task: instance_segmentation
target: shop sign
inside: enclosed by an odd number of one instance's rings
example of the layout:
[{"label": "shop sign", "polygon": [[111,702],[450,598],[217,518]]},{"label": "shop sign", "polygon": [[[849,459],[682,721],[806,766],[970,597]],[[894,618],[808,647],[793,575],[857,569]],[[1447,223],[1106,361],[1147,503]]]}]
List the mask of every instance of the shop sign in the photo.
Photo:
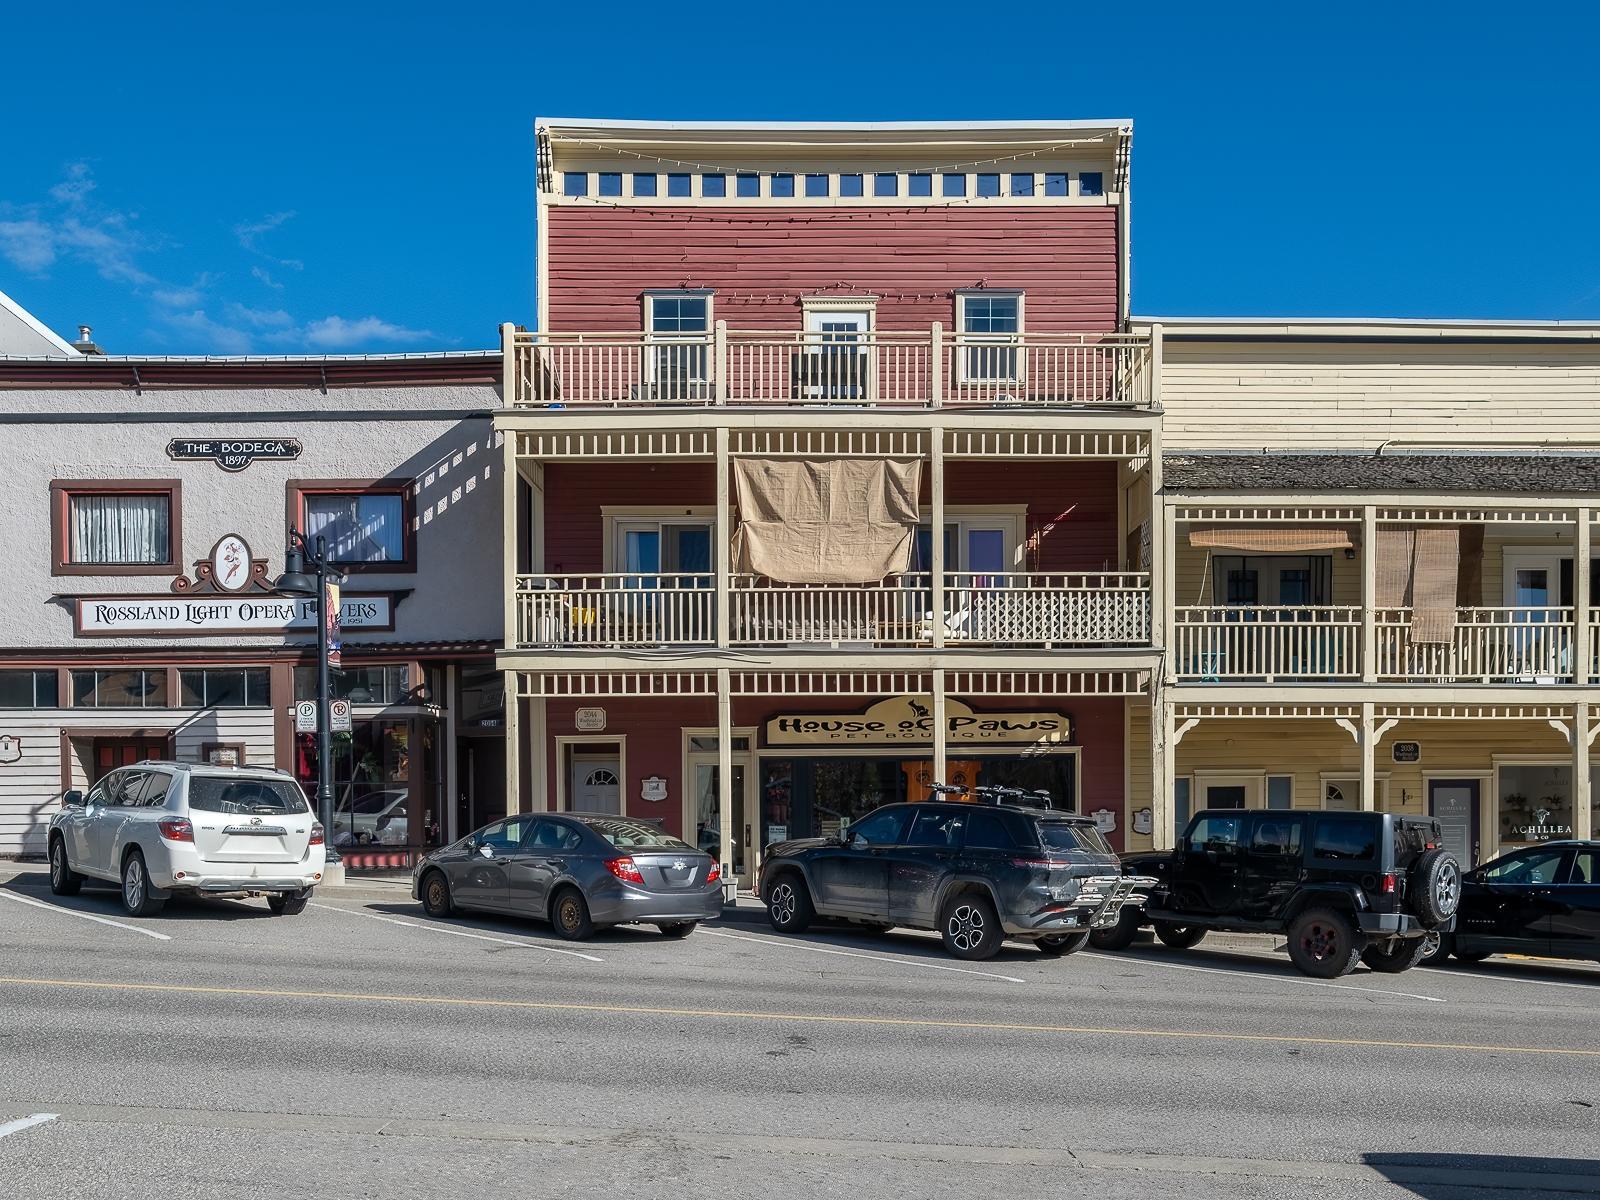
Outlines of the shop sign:
[{"label": "shop sign", "polygon": [[641,799],[650,802],[661,802],[666,800],[668,795],[667,781],[664,777],[656,776],[651,776],[641,779]]},{"label": "shop sign", "polygon": [[767,842],[769,846],[775,844],[783,842],[788,840],[788,825],[768,824]]},{"label": "shop sign", "polygon": [[1574,828],[1571,824],[1549,823],[1554,810],[1544,807],[1532,811],[1532,823],[1520,826],[1512,825],[1510,832],[1520,840],[1531,842],[1570,838],[1574,836]]},{"label": "shop sign", "polygon": [[1151,808],[1145,807],[1135,811],[1132,818],[1132,829],[1136,834],[1147,835],[1153,833],[1153,812]]},{"label": "shop sign", "polygon": [[599,733],[605,730],[607,723],[607,711],[601,707],[583,707],[576,710],[574,716],[574,725],[579,732],[588,733]]},{"label": "shop sign", "polygon": [[[776,716],[767,722],[765,732],[766,745],[861,745],[932,744],[934,729],[931,696],[903,696],[883,700],[856,714],[797,714]],[[946,741],[954,744],[1010,744],[1069,743],[1072,739],[1071,717],[1057,712],[976,712],[960,701],[950,699],[945,702]]]},{"label": "shop sign", "polygon": [[1103,834],[1109,834],[1115,831],[1117,822],[1116,812],[1111,809],[1103,808],[1094,811],[1090,814],[1098,830]]},{"label": "shop sign", "polygon": [[1393,743],[1392,752],[1392,760],[1396,763],[1416,763],[1420,761],[1420,743],[1415,741],[1402,741]]},{"label": "shop sign", "polygon": [[[222,595],[112,596],[81,598],[75,600],[76,633],[80,636],[138,636],[182,633],[201,635],[252,633],[272,634],[315,629],[319,607],[315,599],[252,594],[240,597]],[[382,593],[344,595],[339,605],[338,626],[349,629],[385,631],[394,629],[393,594]]]},{"label": "shop sign", "polygon": [[0,736],[0,765],[11,765],[21,760],[21,738],[12,735]]},{"label": "shop sign", "polygon": [[225,471],[234,472],[242,471],[258,459],[285,461],[297,459],[302,451],[301,442],[291,438],[220,438],[216,439],[172,439],[167,446],[168,456],[175,461],[212,460]]}]

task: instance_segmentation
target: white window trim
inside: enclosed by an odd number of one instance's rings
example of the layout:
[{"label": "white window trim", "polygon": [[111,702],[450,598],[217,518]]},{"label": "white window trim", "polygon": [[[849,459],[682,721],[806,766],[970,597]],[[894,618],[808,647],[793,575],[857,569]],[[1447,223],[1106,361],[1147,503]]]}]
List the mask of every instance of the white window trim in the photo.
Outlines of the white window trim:
[{"label": "white window trim", "polygon": [[1209,786],[1244,786],[1246,791],[1244,811],[1264,810],[1265,804],[1266,770],[1246,771],[1222,769],[1199,769],[1192,772],[1190,803],[1190,816],[1207,809],[1204,794]]},{"label": "white window trim", "polygon": [[1507,546],[1502,548],[1503,569],[1502,590],[1504,607],[1515,607],[1515,578],[1518,569],[1543,568],[1550,572],[1550,590],[1555,600],[1559,602],[1560,568],[1562,560],[1575,561],[1575,556],[1571,547],[1558,544]]},{"label": "white window trim", "polygon": [[[693,792],[693,770],[698,765],[718,762],[718,751],[690,750],[691,740],[697,737],[718,738],[717,727],[683,727],[680,781],[683,840],[687,841],[696,821],[697,796]],[[760,805],[759,764],[757,758],[759,727],[734,725],[730,731],[730,739],[747,738],[747,749],[731,751],[732,763],[745,766],[745,803],[747,820],[752,817],[752,810]],[[758,870],[762,848],[760,829],[762,813],[754,811],[754,845],[749,865],[752,872]],[[736,831],[736,838],[742,831]]]},{"label": "white window trim", "polygon": [[[644,381],[651,384],[657,382],[657,355],[649,348],[677,344],[704,346],[702,360],[705,368],[702,374],[689,382],[700,384],[709,383],[713,369],[712,348],[715,326],[715,289],[663,288],[643,291],[641,316],[643,337],[646,347],[644,354]],[[654,306],[657,300],[682,297],[704,298],[706,302],[706,330],[699,334],[669,333],[661,334],[653,330]]]},{"label": "white window trim", "polygon": [[[999,505],[967,506],[957,509],[946,508],[945,524],[957,526],[957,552],[964,550],[966,534],[971,527],[983,528],[1000,527],[1005,528],[1007,540],[1007,555],[1010,571],[1020,571],[1024,569],[1027,505]],[[930,507],[922,505],[919,509],[919,526],[932,526],[932,512]],[[946,562],[946,572],[967,572],[971,567]]]},{"label": "white window trim", "polygon": [[622,550],[622,538],[628,528],[651,525],[661,528],[672,525],[708,525],[712,527],[713,573],[718,567],[715,527],[716,509],[710,506],[647,506],[637,507],[601,506],[601,512],[604,537],[602,562],[603,574],[622,573],[621,562],[626,560]]},{"label": "white window trim", "polygon": [[[958,350],[956,364],[958,382],[984,385],[1023,384],[1027,372],[1026,353],[1024,346],[1026,329],[1026,292],[1021,289],[995,288],[957,290],[955,294],[955,339]],[[966,303],[969,298],[1003,297],[1016,296],[1018,303],[1018,329],[1014,335],[970,334],[966,333]],[[970,376],[967,367],[967,354],[960,352],[961,348],[973,346],[1009,346],[1016,346],[1016,360],[1017,370],[1015,376]]]},{"label": "white window trim", "polygon": [[[1364,811],[1359,805],[1360,772],[1334,771],[1319,773],[1318,811]],[[1327,808],[1327,789],[1330,784],[1353,785],[1357,793],[1358,808],[1349,810],[1336,810]],[[1374,777],[1375,801],[1374,811],[1387,812],[1390,772],[1375,772]]]}]

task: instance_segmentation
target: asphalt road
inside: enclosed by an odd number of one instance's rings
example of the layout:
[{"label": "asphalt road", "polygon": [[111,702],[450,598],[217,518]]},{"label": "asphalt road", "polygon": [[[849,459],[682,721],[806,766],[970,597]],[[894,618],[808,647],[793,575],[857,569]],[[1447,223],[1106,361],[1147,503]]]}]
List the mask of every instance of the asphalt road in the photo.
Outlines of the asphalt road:
[{"label": "asphalt road", "polygon": [[0,866],[0,1175],[8,1197],[554,1197],[695,1195],[845,1197],[1457,1197],[1600,1195],[1600,970],[1495,960],[1479,966],[1311,982],[1259,943],[1048,959],[1021,945],[982,965],[948,959],[929,935],[860,936],[837,928],[780,938],[750,909],[673,942],[651,930],[617,931],[577,947],[530,923],[481,917],[429,922],[402,889],[325,890],[301,917],[270,917],[263,902],[177,902],[153,920],[124,917],[111,891],[54,899],[38,869]]}]

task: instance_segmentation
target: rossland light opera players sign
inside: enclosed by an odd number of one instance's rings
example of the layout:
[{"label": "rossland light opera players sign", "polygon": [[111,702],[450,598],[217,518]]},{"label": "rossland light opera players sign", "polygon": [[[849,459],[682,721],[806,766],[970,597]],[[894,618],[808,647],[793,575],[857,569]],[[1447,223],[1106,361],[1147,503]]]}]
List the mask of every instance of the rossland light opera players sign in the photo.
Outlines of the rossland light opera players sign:
[{"label": "rossland light opera players sign", "polygon": [[[81,636],[255,633],[267,634],[316,629],[318,605],[314,599],[295,599],[262,594],[241,596],[211,595],[188,597],[172,596],[150,597],[146,596],[81,598],[75,602],[77,633]],[[386,594],[344,595],[339,607],[339,625],[346,629],[388,630],[393,628],[393,597]]]},{"label": "rossland light opera players sign", "polygon": [[[766,722],[766,745],[930,745],[934,728],[931,696],[905,696],[885,699],[856,714],[783,714]],[[976,712],[958,700],[946,699],[945,710],[947,742],[965,744],[1008,744],[1069,743],[1073,736],[1070,716],[1055,712]]]}]

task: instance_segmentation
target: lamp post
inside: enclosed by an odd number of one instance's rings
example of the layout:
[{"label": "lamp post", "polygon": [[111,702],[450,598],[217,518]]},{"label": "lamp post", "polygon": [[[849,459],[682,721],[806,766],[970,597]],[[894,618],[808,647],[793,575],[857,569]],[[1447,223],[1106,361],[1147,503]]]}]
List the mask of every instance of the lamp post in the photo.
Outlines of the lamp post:
[{"label": "lamp post", "polygon": [[330,705],[329,620],[325,609],[328,599],[328,581],[342,582],[344,576],[328,558],[325,540],[320,534],[312,542],[300,530],[290,527],[285,557],[285,571],[274,584],[275,594],[298,599],[317,598],[318,660],[318,776],[317,801],[318,817],[325,831],[325,851],[328,862],[339,862],[334,826],[333,765]]}]

